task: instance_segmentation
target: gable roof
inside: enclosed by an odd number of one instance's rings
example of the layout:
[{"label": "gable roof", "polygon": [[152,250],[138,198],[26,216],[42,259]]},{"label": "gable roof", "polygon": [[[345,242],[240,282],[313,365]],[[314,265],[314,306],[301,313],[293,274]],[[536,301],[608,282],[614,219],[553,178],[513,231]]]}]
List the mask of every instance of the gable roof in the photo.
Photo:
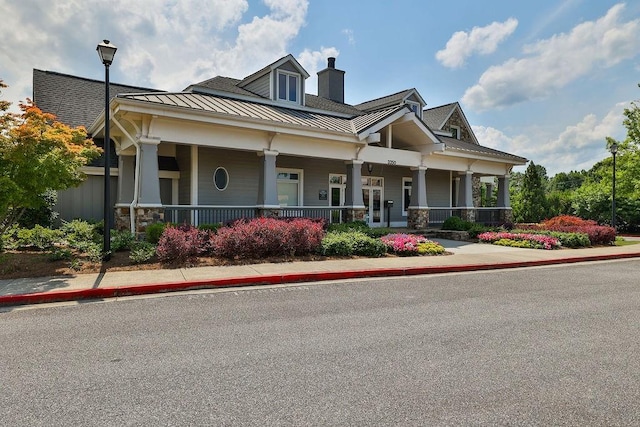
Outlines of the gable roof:
[{"label": "gable roof", "polygon": [[[79,77],[56,72],[33,69],[33,101],[41,110],[55,115],[59,121],[73,127],[80,126],[89,127],[93,121],[104,109],[105,85],[104,81]],[[122,93],[159,92],[158,90],[114,83],[110,83],[109,88],[110,98]]]},{"label": "gable roof", "polygon": [[382,108],[398,105],[403,103],[412,95],[416,95],[423,105],[426,105],[426,103],[417,91],[416,89],[412,88],[413,89],[408,89],[389,95],[355,105],[355,107],[363,111],[373,111]]},{"label": "gable roof", "polygon": [[459,140],[455,138],[449,137],[439,136],[439,139],[444,143],[447,150],[452,150],[462,152],[467,152],[484,155],[488,155],[505,159],[516,163],[523,164],[527,163],[527,159],[522,157],[476,144]]},{"label": "gable roof", "polygon": [[474,143],[479,144],[471,126],[466,117],[458,101],[445,105],[429,109],[425,109],[423,112],[423,119],[431,128],[441,130],[446,123],[456,110],[458,111]]},{"label": "gable roof", "polygon": [[290,61],[297,70],[305,79],[311,76],[308,73],[292,55],[288,54],[287,56],[281,58],[266,66],[260,70],[242,79],[238,86],[242,87],[269,73],[275,69]]}]

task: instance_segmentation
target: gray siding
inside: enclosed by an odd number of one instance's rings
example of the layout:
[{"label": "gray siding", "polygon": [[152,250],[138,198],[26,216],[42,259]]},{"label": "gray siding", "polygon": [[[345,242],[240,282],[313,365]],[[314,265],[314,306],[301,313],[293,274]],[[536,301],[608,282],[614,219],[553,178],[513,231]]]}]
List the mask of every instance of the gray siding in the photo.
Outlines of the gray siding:
[{"label": "gray siding", "polygon": [[304,206],[329,206],[330,200],[319,200],[319,192],[322,190],[329,192],[329,173],[342,174],[346,174],[346,167],[344,162],[331,160],[278,156],[277,161],[277,167],[282,168],[304,169],[303,180],[303,200]]},{"label": "gray siding", "polygon": [[[92,175],[87,177],[87,180],[78,187],[58,192],[58,201],[54,209],[59,213],[59,220],[70,221],[76,219],[81,219],[91,221],[99,221],[103,219],[104,213],[103,209],[104,203],[104,183],[103,176],[96,176]],[[111,193],[111,201],[115,204],[117,193],[117,177],[111,177],[110,187]],[[113,209],[111,212],[111,220],[113,224]]]},{"label": "gray siding", "polygon": [[179,188],[179,204],[186,205],[190,205],[191,181],[191,147],[184,145],[176,145],[176,159],[178,163],[180,171]]},{"label": "gray siding", "polygon": [[[201,205],[253,206],[257,203],[259,169],[261,158],[254,152],[247,152],[207,148],[200,148],[199,153],[198,198]],[[223,167],[227,170],[229,177],[228,187],[223,192],[216,188],[213,181],[213,175],[217,167]]]},{"label": "gray siding", "polygon": [[450,207],[450,171],[429,169],[426,174],[427,184],[427,203],[429,207]]},{"label": "gray siding", "polygon": [[248,90],[258,95],[268,98],[270,98],[270,89],[269,91],[270,75],[268,74],[252,82],[243,88]]}]

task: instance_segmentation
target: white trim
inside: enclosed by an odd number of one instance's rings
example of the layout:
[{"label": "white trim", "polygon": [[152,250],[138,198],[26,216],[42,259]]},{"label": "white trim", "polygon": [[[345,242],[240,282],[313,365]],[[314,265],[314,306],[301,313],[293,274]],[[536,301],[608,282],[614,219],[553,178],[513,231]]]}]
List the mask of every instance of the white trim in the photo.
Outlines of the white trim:
[{"label": "white trim", "polygon": [[[277,183],[283,182],[281,183],[296,182],[297,184],[297,189],[298,205],[288,205],[284,206],[280,203],[277,207],[300,207],[304,206],[304,169],[284,168],[280,168],[276,167],[276,178]],[[291,174],[292,173],[298,174],[298,180],[289,180],[281,179],[277,178],[280,173]],[[278,192],[278,198],[280,195]]]},{"label": "white trim", "polygon": [[455,130],[456,130],[456,134],[455,138],[453,135],[453,133],[451,130],[451,137],[456,139],[459,140],[461,140],[461,127],[456,125],[449,125],[450,129]]},{"label": "white trim", "polygon": [[[190,200],[190,204],[194,205],[198,205],[198,173],[199,169],[198,160],[198,146],[194,145],[195,146],[191,146],[191,151],[190,155],[191,161],[191,185]],[[193,211],[191,220],[193,224],[198,224],[198,215],[197,211]]]},{"label": "white trim", "polygon": [[[222,167],[218,167],[214,170],[213,177],[213,181],[215,188],[219,191],[224,191],[228,188],[229,184],[230,178],[229,174],[226,168]],[[224,187],[222,188],[219,187],[217,182],[216,181],[216,177],[217,173],[220,169],[223,171],[226,177],[226,182]]]},{"label": "white trim", "polygon": [[[277,69],[275,75],[276,73],[276,93],[275,100],[282,102],[293,103],[298,105],[302,105],[301,86],[302,88],[301,79],[301,74],[292,72],[285,70]],[[296,100],[289,100],[290,89],[289,85],[290,81],[290,77],[295,77],[296,81]],[[280,98],[280,76],[284,74],[286,83],[285,88],[285,98]]]},{"label": "white trim", "polygon": [[[402,186],[401,190],[402,198],[401,204],[402,210],[402,216],[407,216],[408,214],[408,210],[404,207],[408,204],[405,203],[405,189],[409,188],[408,189],[411,194],[412,186],[412,177],[403,177],[402,180]],[[408,187],[407,183],[409,183]]]},{"label": "white trim", "polygon": [[[422,119],[422,105],[418,102],[409,100],[405,100],[405,102],[416,115],[418,118]],[[414,112],[412,107],[416,108]]]}]

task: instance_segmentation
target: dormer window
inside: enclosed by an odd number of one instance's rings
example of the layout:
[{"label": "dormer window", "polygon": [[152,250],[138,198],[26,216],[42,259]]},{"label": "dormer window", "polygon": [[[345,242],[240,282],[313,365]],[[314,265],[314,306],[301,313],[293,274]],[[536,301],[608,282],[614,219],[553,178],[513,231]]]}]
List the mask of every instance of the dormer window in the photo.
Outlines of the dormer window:
[{"label": "dormer window", "polygon": [[421,119],[422,117],[422,109],[420,103],[413,101],[406,100],[406,105],[415,113],[417,117]]},{"label": "dormer window", "polygon": [[460,127],[458,126],[450,126],[450,130],[452,134],[452,138],[459,139],[460,139]]},{"label": "dormer window", "polygon": [[281,100],[299,103],[300,95],[300,75],[298,74],[277,70],[277,88],[278,100]]}]

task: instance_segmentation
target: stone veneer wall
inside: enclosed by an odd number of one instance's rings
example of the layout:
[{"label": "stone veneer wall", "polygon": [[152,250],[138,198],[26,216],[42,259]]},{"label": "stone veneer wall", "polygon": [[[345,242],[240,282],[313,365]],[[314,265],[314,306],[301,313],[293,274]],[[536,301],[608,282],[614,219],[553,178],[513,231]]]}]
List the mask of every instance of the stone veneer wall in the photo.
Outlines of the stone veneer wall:
[{"label": "stone veneer wall", "polygon": [[472,178],[472,194],[473,206],[476,207],[481,207],[481,184],[480,177],[474,176]]},{"label": "stone veneer wall", "polygon": [[473,140],[469,131],[466,126],[464,121],[459,113],[457,109],[456,109],[448,120],[443,127],[443,130],[447,131],[451,130],[450,126],[459,126],[460,130],[460,139],[468,142],[472,142]]},{"label": "stone veneer wall", "polygon": [[410,229],[423,230],[428,228],[429,218],[429,209],[422,209],[408,208],[407,227]]},{"label": "stone veneer wall", "polygon": [[364,209],[347,209],[343,211],[343,215],[344,215],[343,219],[345,222],[358,221],[364,221],[365,219],[366,210]]}]

